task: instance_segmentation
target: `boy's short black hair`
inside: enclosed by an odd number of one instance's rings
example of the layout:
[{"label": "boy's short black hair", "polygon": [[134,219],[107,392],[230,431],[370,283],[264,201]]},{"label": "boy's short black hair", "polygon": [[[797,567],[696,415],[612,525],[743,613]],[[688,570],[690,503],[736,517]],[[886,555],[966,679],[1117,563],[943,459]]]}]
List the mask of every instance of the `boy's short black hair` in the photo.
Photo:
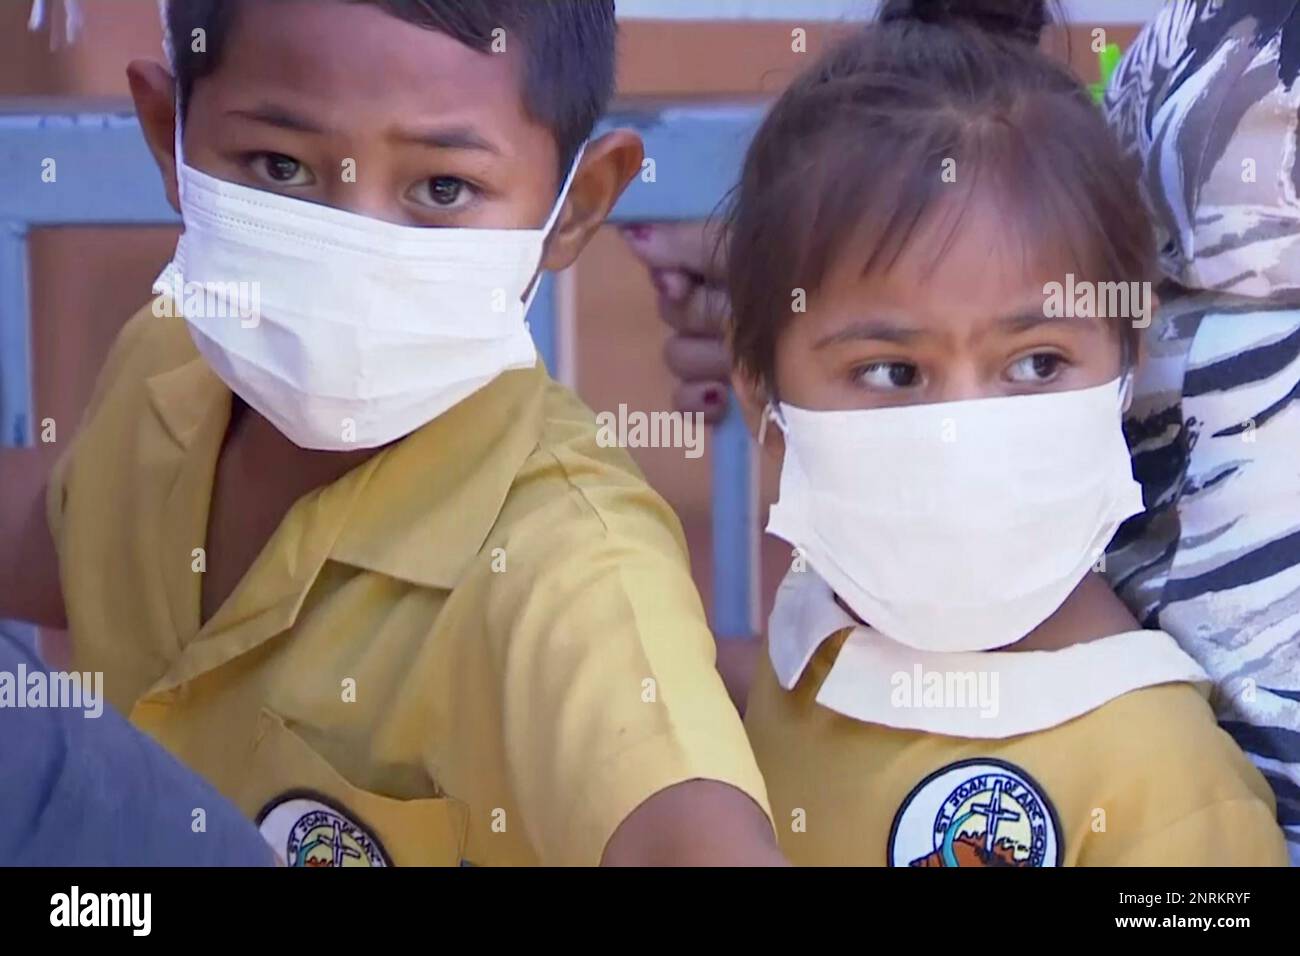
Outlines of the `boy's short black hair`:
[{"label": "boy's short black hair", "polygon": [[[440,32],[479,52],[491,51],[496,29],[505,29],[508,42],[521,41],[527,54],[522,93],[528,114],[552,131],[558,147],[561,169],[565,171],[609,104],[615,85],[616,41],[615,0],[337,0],[374,5],[400,20]],[[174,44],[174,66],[182,111],[186,108],[194,82],[217,69],[238,5],[248,0],[168,0],[167,25]],[[193,52],[190,40],[197,28],[205,32],[205,52]]]}]

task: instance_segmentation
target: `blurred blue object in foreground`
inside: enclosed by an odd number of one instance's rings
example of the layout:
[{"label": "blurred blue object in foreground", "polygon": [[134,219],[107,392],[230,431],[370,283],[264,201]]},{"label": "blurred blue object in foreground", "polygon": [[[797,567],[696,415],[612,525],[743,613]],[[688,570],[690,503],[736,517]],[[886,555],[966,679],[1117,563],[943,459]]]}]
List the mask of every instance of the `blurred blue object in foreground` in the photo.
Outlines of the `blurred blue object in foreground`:
[{"label": "blurred blue object in foreground", "polygon": [[[53,679],[23,640],[0,630],[0,790],[0,865],[67,866],[263,866],[275,863],[272,851],[254,826],[212,788],[103,703],[102,678],[83,681],[74,695],[69,680]],[[76,699],[80,706],[51,706]]]}]

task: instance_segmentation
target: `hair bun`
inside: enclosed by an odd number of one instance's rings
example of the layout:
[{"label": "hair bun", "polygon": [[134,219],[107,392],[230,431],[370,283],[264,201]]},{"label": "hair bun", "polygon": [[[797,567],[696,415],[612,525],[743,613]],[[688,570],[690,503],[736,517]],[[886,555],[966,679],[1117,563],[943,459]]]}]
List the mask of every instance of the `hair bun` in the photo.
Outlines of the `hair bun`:
[{"label": "hair bun", "polygon": [[1014,38],[1036,45],[1041,37],[1044,27],[1051,21],[1045,0],[887,0],[883,3],[879,18],[880,22],[914,21],[940,25],[968,24],[988,33]]}]

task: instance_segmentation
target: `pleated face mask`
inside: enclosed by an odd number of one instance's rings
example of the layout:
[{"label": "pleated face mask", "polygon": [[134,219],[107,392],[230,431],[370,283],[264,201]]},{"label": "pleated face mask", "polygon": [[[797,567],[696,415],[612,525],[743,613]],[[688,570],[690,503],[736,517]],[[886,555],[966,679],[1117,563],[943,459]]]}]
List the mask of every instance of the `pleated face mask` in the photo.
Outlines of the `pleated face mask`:
[{"label": "pleated face mask", "polygon": [[862,620],[897,642],[928,651],[976,651],[1006,646],[1022,638],[1056,611],[1097,561],[1122,521],[1143,509],[1140,485],[1134,481],[1120,422],[1128,385],[1126,379],[1083,390],[870,410],[812,411],[782,404],[775,419],[786,437],[779,500],[772,508],[767,530],[797,547],[810,565]]},{"label": "pleated face mask", "polygon": [[510,370],[535,366],[537,354],[525,320],[547,237],[555,225],[582,158],[580,149],[545,225],[536,229],[421,228],[395,224],[217,179],[185,164],[177,133],[178,187],[184,230],[171,263],[156,282],[154,291],[170,295],[189,327],[198,350],[226,385],[299,447],[338,452],[378,447],[410,434]]}]

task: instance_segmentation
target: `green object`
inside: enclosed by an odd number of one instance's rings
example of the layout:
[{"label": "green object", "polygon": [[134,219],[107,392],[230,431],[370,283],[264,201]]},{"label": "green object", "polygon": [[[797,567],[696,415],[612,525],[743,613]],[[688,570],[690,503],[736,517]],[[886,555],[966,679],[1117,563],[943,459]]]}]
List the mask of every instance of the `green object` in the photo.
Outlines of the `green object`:
[{"label": "green object", "polygon": [[1122,57],[1122,52],[1118,44],[1110,43],[1098,55],[1100,82],[1090,85],[1090,90],[1095,100],[1100,105],[1103,101],[1105,92],[1114,73],[1117,68]]}]

